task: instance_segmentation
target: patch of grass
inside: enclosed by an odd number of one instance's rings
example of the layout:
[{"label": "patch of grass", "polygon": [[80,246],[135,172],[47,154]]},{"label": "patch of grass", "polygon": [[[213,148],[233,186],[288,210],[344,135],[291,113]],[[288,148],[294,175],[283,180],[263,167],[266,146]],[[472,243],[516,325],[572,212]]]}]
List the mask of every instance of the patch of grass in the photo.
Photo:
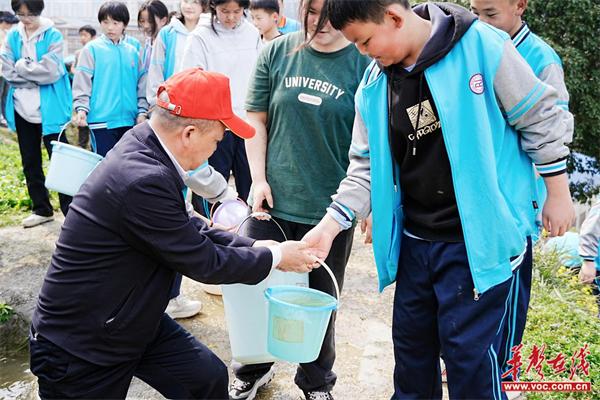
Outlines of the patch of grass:
[{"label": "patch of grass", "polygon": [[12,316],[14,314],[14,310],[9,306],[3,303],[0,303],[0,324],[7,322]]},{"label": "patch of grass", "polygon": [[600,398],[600,322],[597,317],[598,311],[590,286],[584,286],[579,283],[576,273],[562,266],[558,254],[541,254],[539,247],[535,250],[533,283],[531,299],[526,328],[523,340],[524,346],[522,350],[523,373],[521,377],[522,381],[542,381],[533,368],[524,375],[534,345],[540,347],[545,344],[546,348],[544,354],[546,361],[554,358],[560,353],[564,354],[566,371],[557,374],[544,360],[542,372],[545,376],[543,381],[568,381],[572,365],[571,357],[587,343],[590,354],[584,359],[590,364],[588,377],[579,368],[572,380],[577,381],[592,382],[592,393],[527,393],[527,399],[583,399]]},{"label": "patch of grass", "polygon": [[[21,220],[30,214],[32,203],[27,191],[26,183],[22,168],[19,149],[16,136],[15,134],[5,129],[0,129],[0,227],[20,224]],[[58,194],[51,192],[51,202],[55,210],[59,212]],[[44,168],[46,170],[49,162],[46,155],[46,150],[42,149]]]}]

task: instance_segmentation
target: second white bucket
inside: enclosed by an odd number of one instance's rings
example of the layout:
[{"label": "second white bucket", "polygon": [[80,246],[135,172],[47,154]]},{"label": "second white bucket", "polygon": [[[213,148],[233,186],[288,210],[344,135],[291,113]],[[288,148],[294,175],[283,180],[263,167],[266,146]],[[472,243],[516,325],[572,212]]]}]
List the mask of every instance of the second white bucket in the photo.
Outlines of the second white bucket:
[{"label": "second white bucket", "polygon": [[[308,287],[308,272],[303,274],[273,270],[265,280],[255,285],[236,284],[228,285],[222,285],[223,301],[231,348],[232,356],[234,360],[243,364],[253,364],[269,362],[277,360],[267,351],[268,333],[268,321],[269,317],[268,304],[263,294],[267,288],[280,285],[290,285],[302,287]],[[256,214],[251,214],[248,218],[252,217]]]},{"label": "second white bucket", "polygon": [[268,362],[277,360],[267,351],[268,333],[268,321],[269,317],[268,304],[264,296],[264,291],[269,287],[281,285],[293,285],[301,287],[308,287],[308,273],[301,274],[274,270],[266,279],[256,285],[235,284],[231,285],[222,285],[223,298],[232,354],[233,359],[243,364],[252,364]]}]

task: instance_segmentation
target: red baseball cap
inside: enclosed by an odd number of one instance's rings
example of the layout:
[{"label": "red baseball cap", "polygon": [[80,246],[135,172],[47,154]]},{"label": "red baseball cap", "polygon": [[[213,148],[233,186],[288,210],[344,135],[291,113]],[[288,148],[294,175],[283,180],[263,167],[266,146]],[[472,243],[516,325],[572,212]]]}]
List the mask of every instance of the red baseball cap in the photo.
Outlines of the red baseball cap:
[{"label": "red baseball cap", "polygon": [[[239,137],[246,139],[252,138],[255,134],[255,129],[233,113],[232,106],[229,79],[225,75],[214,72],[205,71],[200,68],[190,68],[173,75],[158,88],[157,97],[157,105],[169,111],[174,115],[186,118],[210,120],[219,120],[230,130]],[[165,90],[169,97],[169,102],[160,100],[160,94]]]}]

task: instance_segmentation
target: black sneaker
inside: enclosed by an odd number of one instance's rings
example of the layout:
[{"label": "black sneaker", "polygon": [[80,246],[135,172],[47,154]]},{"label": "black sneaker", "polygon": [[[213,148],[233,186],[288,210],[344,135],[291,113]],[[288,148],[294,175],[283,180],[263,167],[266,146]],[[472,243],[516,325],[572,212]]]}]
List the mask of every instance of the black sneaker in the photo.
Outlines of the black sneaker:
[{"label": "black sneaker", "polygon": [[334,400],[334,399],[330,392],[318,391],[307,391],[309,392],[304,391],[305,399],[308,400]]},{"label": "black sneaker", "polygon": [[254,380],[247,381],[236,377],[231,384],[229,390],[229,399],[234,400],[245,399],[250,400],[254,399],[256,395],[258,390],[262,387],[268,384],[272,379],[274,375],[274,367],[272,366],[266,374],[259,377]]}]

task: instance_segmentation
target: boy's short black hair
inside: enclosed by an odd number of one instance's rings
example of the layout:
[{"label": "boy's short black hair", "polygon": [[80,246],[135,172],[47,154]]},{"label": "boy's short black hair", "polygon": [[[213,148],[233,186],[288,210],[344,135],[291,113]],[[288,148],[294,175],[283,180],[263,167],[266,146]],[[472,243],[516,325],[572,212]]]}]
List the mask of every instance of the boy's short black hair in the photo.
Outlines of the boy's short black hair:
[{"label": "boy's short black hair", "polygon": [[31,15],[41,15],[45,5],[43,0],[11,0],[11,7],[16,14],[22,6],[25,5]]},{"label": "boy's short black hair", "polygon": [[105,20],[110,17],[112,19],[119,22],[123,22],[126,27],[130,20],[129,12],[127,6],[123,2],[117,1],[110,1],[103,4],[100,8],[98,12],[98,21],[101,22]]},{"label": "boy's short black hair", "polygon": [[97,33],[96,29],[94,28],[90,25],[85,25],[81,27],[80,27],[78,31],[79,33],[83,32],[87,32],[88,33],[93,37],[95,37]]},{"label": "boy's short black hair", "polygon": [[250,10],[259,10],[261,9],[270,14],[276,13],[280,12],[279,4],[278,0],[251,0],[250,5]]},{"label": "boy's short black hair", "polygon": [[354,22],[367,22],[382,23],[385,11],[388,6],[394,4],[399,4],[407,9],[411,8],[408,0],[327,0],[326,11],[326,16],[329,20],[331,24],[335,29],[340,30],[344,28],[347,24]]}]

